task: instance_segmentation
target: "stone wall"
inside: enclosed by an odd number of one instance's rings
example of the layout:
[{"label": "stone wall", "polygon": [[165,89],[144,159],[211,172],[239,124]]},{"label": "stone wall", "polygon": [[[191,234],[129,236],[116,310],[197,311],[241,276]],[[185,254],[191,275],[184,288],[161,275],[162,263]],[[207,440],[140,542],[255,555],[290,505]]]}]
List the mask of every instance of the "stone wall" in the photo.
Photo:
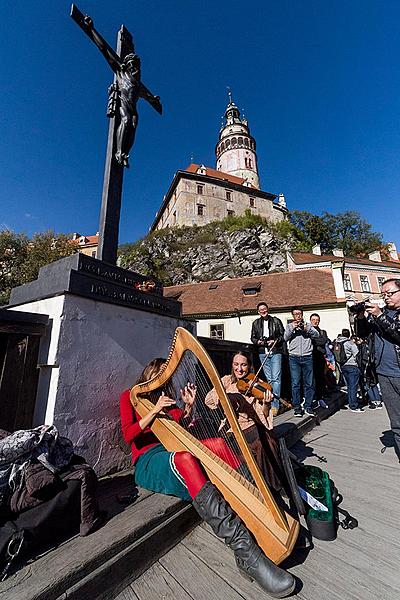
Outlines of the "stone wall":
[{"label": "stone wall", "polygon": [[72,439],[77,453],[85,457],[100,476],[130,466],[131,462],[130,452],[122,440],[119,419],[119,395],[124,389],[131,387],[145,365],[156,356],[167,356],[176,327],[180,325],[193,329],[193,323],[184,320],[108,303],[95,301],[70,294],[37,301],[14,308],[18,310],[49,314],[51,327],[42,342],[40,356],[41,367],[34,425],[55,424],[61,433]]},{"label": "stone wall", "polygon": [[[237,216],[243,215],[247,209],[254,213],[274,222],[285,219],[285,214],[275,206],[271,200],[259,197],[253,193],[258,191],[243,187],[243,191],[232,189],[212,183],[197,182],[189,179],[181,178],[162,217],[157,225],[157,229],[168,227],[187,225],[191,226],[195,224],[200,226],[216,220],[221,220],[228,216],[230,210]],[[200,186],[203,193],[197,193]],[[227,191],[230,195],[230,200],[227,199]],[[200,211],[204,214],[199,214],[199,205]],[[254,207],[250,206],[254,202]]]}]

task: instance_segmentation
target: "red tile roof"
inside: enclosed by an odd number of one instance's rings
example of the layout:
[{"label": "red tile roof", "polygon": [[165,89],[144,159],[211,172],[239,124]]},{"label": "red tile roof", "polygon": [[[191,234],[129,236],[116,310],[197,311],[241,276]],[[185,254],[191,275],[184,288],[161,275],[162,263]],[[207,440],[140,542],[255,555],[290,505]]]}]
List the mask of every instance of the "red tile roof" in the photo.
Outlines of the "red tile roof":
[{"label": "red tile roof", "polygon": [[[257,304],[265,299],[271,309],[282,309],[297,305],[305,307],[315,306],[323,304],[335,304],[345,299],[337,299],[331,272],[319,270],[304,270],[225,280],[217,280],[192,284],[172,286],[164,288],[164,295],[176,298],[182,303],[183,315],[219,314],[241,312],[255,312]],[[254,288],[259,286],[260,290],[257,294],[248,296],[243,293],[244,288]]]},{"label": "red tile roof", "polygon": [[[209,167],[205,167],[206,172],[206,176],[227,181],[240,185],[244,185],[245,179],[228,174]],[[201,165],[191,163],[185,170],[186,172],[193,173],[197,173],[197,172]],[[257,189],[251,185],[250,187]]]},{"label": "red tile roof", "polygon": [[293,252],[292,255],[295,264],[301,264],[337,261],[344,261],[347,263],[352,263],[356,264],[369,265],[372,267],[382,266],[400,268],[400,264],[395,261],[389,261],[385,260],[379,261],[374,261],[369,259],[349,256],[341,257],[330,254],[317,255],[312,253],[298,252]]}]

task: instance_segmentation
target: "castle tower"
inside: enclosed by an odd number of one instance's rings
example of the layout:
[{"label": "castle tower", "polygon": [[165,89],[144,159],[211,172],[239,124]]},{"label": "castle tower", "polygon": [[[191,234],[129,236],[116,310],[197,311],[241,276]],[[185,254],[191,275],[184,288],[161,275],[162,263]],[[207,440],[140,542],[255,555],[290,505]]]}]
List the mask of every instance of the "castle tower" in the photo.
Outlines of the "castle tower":
[{"label": "castle tower", "polygon": [[225,122],[222,126],[219,135],[219,140],[216,146],[216,170],[223,172],[245,179],[256,188],[260,190],[260,184],[257,165],[256,144],[255,140],[250,134],[247,120],[240,116],[240,112],[233,100],[229,91],[229,102],[225,112],[224,118]]}]

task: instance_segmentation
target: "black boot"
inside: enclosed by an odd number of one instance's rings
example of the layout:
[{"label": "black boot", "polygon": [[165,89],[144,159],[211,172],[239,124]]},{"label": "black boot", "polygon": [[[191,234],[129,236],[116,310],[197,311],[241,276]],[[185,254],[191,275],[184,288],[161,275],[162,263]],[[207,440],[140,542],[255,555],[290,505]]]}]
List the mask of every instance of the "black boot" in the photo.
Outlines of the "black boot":
[{"label": "black boot", "polygon": [[202,488],[193,501],[193,506],[204,521],[210,525],[216,535],[224,540],[227,545],[233,550],[238,568],[244,576],[256,581],[267,593],[276,598],[284,598],[294,590],[295,582],[293,576],[276,565],[268,558],[264,554],[254,541],[249,532],[238,516],[235,515],[229,505],[211,482],[207,482]]}]

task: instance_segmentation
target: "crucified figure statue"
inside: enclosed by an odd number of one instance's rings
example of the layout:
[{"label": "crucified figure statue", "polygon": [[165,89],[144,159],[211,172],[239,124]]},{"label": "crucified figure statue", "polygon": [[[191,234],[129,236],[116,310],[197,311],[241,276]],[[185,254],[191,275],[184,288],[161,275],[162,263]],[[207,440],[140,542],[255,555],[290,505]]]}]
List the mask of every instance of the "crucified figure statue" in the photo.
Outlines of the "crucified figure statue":
[{"label": "crucified figure statue", "polygon": [[131,48],[132,52],[128,54],[122,59],[109,45],[94,27],[93,20],[88,16],[84,16],[73,4],[71,14],[74,19],[99,49],[115,74],[115,81],[109,89],[109,99],[107,115],[110,117],[119,116],[119,123],[116,134],[116,148],[115,159],[122,167],[129,167],[129,153],[133,145],[138,121],[137,102],[139,98],[143,98],[149,102],[157,112],[162,113],[162,107],[159,97],[152,94],[141,82],[141,65],[140,58],[135,52],[133,44]]}]

